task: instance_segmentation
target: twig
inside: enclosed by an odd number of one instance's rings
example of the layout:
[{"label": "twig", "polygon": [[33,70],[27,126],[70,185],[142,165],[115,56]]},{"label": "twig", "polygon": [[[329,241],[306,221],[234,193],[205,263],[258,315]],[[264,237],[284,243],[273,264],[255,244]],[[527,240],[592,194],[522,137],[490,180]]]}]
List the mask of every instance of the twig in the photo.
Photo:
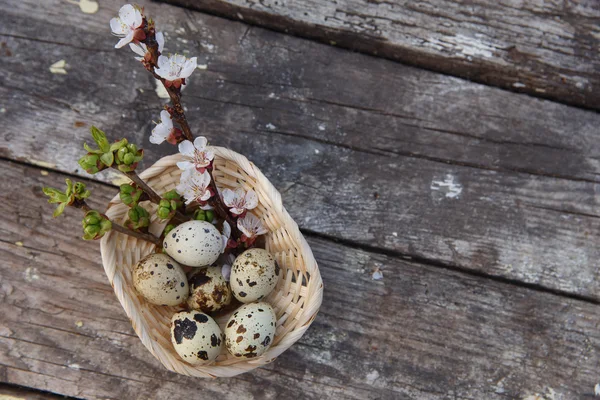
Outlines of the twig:
[{"label": "twig", "polygon": [[[150,60],[146,59],[144,64],[146,68],[156,79],[161,81],[170,97],[173,106],[169,110],[173,118],[180,126],[184,135],[187,140],[193,141],[194,137],[192,133],[183,108],[181,104],[181,89],[177,88],[173,85],[167,86],[164,78],[160,77],[155,71],[159,57],[158,44],[156,40],[156,34],[153,26],[150,27],[146,26],[146,38],[144,41],[150,54]],[[223,203],[216,185],[212,172],[212,168],[206,168],[211,178],[210,187],[214,194],[208,201],[218,215],[230,224],[232,231],[232,235],[236,240],[241,237],[241,233],[238,228],[235,220],[229,213],[228,209]]]},{"label": "twig", "polygon": [[[145,240],[158,246],[162,245],[160,239],[152,235],[134,231],[127,228],[112,221],[111,222],[111,229],[120,233],[137,238],[138,239]],[[75,200],[71,205],[76,208],[78,208],[85,212],[92,211],[92,210],[84,200]]]},{"label": "twig", "polygon": [[[135,171],[125,172],[119,170],[122,173],[134,182],[137,186],[141,188],[148,197],[150,201],[158,205],[163,198],[155,192]],[[171,220],[175,223],[179,224],[191,220],[180,212],[177,210]],[[117,168],[113,167],[114,168],[118,170]]]}]

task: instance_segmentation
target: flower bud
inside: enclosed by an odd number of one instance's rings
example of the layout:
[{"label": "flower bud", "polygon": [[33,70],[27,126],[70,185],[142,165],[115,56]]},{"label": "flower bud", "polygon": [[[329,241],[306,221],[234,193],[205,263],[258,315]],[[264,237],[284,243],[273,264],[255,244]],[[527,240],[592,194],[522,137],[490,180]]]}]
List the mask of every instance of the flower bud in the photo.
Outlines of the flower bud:
[{"label": "flower bud", "polygon": [[129,211],[128,214],[129,218],[125,224],[129,229],[136,230],[143,228],[148,227],[150,223],[150,217],[148,212],[142,207],[138,205],[134,205]]},{"label": "flower bud", "polygon": [[82,221],[82,225],[84,233],[83,239],[87,240],[98,239],[102,237],[107,232],[112,228],[112,224],[110,220],[104,215],[95,210],[89,210],[85,215]]},{"label": "flower bud", "polygon": [[175,228],[175,225],[173,224],[168,224],[165,228],[163,234],[166,236],[169,232]]},{"label": "flower bud", "polygon": [[194,220],[206,221],[207,220],[206,215],[206,211],[201,209],[197,209],[194,213],[193,216]]},{"label": "flower bud", "polygon": [[120,186],[120,191],[119,195],[122,202],[127,205],[131,207],[137,205],[143,193],[143,190],[135,185],[129,184],[124,184]]},{"label": "flower bud", "polygon": [[211,224],[215,217],[215,214],[213,210],[207,210],[205,211],[206,217],[206,221],[211,222]]},{"label": "flower bud", "polygon": [[100,160],[100,156],[96,154],[88,153],[88,154],[80,158],[78,162],[81,167],[89,174],[94,174],[106,168],[106,167]]}]

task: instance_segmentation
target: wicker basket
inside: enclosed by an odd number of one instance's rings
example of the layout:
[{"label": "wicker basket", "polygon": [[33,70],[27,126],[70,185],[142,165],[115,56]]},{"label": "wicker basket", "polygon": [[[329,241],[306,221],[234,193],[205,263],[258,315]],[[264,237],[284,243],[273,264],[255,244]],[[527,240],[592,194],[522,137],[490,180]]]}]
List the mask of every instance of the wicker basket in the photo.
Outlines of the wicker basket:
[{"label": "wicker basket", "polygon": [[[266,235],[266,247],[276,258],[282,269],[283,273],[275,289],[265,300],[273,306],[277,317],[277,328],[273,345],[260,357],[249,360],[237,359],[230,355],[225,348],[212,365],[193,366],[183,361],[174,350],[170,338],[170,318],[180,307],[155,306],[148,303],[136,293],[132,283],[132,270],[137,261],[154,250],[153,244],[111,231],[101,239],[102,259],[105,271],[121,304],[129,318],[135,331],[145,346],[167,369],[185,375],[201,377],[230,377],[249,371],[272,361],[301,337],[311,324],[321,306],[323,285],[317,264],[309,247],[298,228],[283,206],[280,194],[260,171],[242,155],[221,147],[212,147],[215,152],[214,176],[219,188],[233,188],[241,184],[246,189],[253,189],[258,195],[260,205],[252,212],[259,216],[269,231]],[[175,164],[181,160],[179,155],[164,157],[140,175],[157,193],[163,193],[174,188],[178,184],[181,172]],[[108,206],[107,215],[116,222],[124,222],[128,209],[116,196]],[[222,331],[229,317],[229,313],[216,319]],[[160,232],[163,226],[153,219],[150,231]]]}]

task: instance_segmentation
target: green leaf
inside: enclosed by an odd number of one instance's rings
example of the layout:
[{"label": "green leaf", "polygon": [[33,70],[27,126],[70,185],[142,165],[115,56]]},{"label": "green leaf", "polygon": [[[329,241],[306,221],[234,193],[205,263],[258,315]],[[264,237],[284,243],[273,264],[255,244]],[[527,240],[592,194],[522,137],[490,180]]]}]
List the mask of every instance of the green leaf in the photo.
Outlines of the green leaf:
[{"label": "green leaf", "polygon": [[128,142],[126,138],[112,144],[110,147],[110,151],[113,152],[118,150],[124,147],[128,144]]},{"label": "green leaf", "polygon": [[73,190],[74,186],[71,180],[67,178],[65,181],[67,186],[66,190],[65,192],[66,196],[71,196],[69,195],[73,194]]},{"label": "green leaf", "polygon": [[59,204],[55,210],[54,209],[53,216],[55,218],[61,215],[63,212],[67,204],[66,202],[62,202],[64,203],[59,203]]},{"label": "green leaf", "polygon": [[100,150],[105,153],[109,151],[110,151],[110,144],[107,138],[105,133],[96,127],[95,126],[91,126],[90,130],[93,138],[99,147]]},{"label": "green leaf", "polygon": [[103,151],[99,149],[93,149],[86,143],[84,143],[84,149],[90,154],[95,154],[100,155],[98,154],[103,154]]},{"label": "green leaf", "polygon": [[111,152],[107,152],[103,154],[100,157],[101,162],[108,167],[111,167],[114,162],[114,154]]}]

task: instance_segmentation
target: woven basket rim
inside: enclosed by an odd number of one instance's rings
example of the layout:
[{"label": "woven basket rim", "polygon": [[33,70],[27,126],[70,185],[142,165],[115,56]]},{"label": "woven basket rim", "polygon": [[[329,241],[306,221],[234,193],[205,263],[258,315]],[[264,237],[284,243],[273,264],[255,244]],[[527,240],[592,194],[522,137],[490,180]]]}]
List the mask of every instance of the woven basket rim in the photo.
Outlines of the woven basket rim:
[{"label": "woven basket rim", "polygon": [[[150,252],[155,246],[144,242],[139,243],[121,234],[111,231],[101,239],[101,254],[105,272],[121,305],[129,318],[136,333],[144,345],[168,370],[185,375],[200,377],[229,377],[244,373],[271,362],[284,351],[301,338],[316,316],[322,301],[323,285],[318,266],[310,248],[295,222],[284,208],[280,194],[258,168],[244,156],[226,148],[214,146],[210,148],[215,152],[215,179],[219,184],[217,161],[232,162],[259,185],[269,213],[273,213],[281,224],[287,238],[297,245],[296,258],[303,260],[303,267],[307,271],[306,286],[306,295],[300,307],[296,306],[292,322],[293,328],[276,337],[277,343],[271,346],[267,352],[260,357],[250,360],[230,360],[224,365],[215,364],[199,366],[193,366],[181,360],[176,354],[173,348],[164,348],[152,336],[156,333],[152,326],[152,311],[142,305],[136,305],[136,300],[129,291],[133,289],[126,284],[122,273],[123,268],[118,268],[116,256],[118,246],[134,242],[133,251]],[[181,160],[181,156],[177,154],[162,158],[140,174],[141,178],[151,183],[153,178],[158,178],[171,169]],[[109,203],[106,213],[111,219],[121,215],[127,208],[116,195]],[[284,311],[283,317],[278,319],[278,333],[281,324],[288,323]],[[154,224],[156,229],[161,229],[165,225]]]}]

